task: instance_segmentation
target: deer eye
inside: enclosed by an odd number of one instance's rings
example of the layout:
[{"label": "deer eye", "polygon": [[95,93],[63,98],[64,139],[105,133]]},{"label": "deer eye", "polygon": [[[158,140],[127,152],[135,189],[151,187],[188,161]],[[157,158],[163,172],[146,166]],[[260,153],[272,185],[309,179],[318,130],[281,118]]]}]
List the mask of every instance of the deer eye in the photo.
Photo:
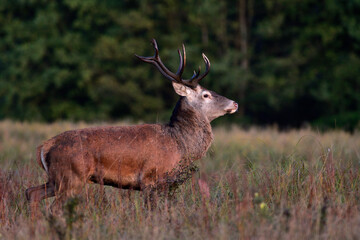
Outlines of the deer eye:
[{"label": "deer eye", "polygon": [[211,97],[209,93],[204,93],[203,96],[203,98],[210,98]]}]

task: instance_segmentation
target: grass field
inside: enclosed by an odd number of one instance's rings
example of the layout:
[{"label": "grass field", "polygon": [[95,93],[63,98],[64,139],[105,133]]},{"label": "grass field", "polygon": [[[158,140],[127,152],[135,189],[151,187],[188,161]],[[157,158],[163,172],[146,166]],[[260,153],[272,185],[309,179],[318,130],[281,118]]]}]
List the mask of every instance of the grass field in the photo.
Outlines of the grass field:
[{"label": "grass field", "polygon": [[340,131],[321,133],[310,130],[299,130],[280,132],[275,129],[255,129],[244,130],[234,127],[228,129],[220,128],[214,129],[215,140],[206,157],[198,162],[199,170],[188,182],[179,188],[174,198],[170,199],[158,197],[155,210],[149,210],[140,192],[123,190],[95,185],[88,185],[81,196],[67,201],[63,217],[52,217],[47,210],[52,200],[45,200],[41,206],[42,216],[35,221],[30,218],[24,192],[26,188],[46,182],[46,174],[38,165],[34,158],[36,146],[45,140],[65,130],[90,126],[85,124],[59,123],[49,125],[33,123],[15,123],[3,120],[0,124],[0,239],[360,239],[360,200],[359,196],[360,182],[360,133],[351,134]]}]

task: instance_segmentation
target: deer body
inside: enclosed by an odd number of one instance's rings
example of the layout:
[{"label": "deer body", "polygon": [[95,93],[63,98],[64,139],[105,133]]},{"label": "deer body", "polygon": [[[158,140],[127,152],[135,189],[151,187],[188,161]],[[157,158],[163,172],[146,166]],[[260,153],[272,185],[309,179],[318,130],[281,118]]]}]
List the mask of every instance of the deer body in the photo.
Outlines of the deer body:
[{"label": "deer body", "polygon": [[[212,140],[211,124],[205,119],[198,121],[188,112],[189,116],[173,116],[174,121],[167,124],[148,124],[133,126],[105,127],[99,127],[68,131],[61,134],[43,143],[38,149],[38,162],[48,173],[50,177],[60,177],[54,181],[59,181],[65,177],[61,173],[68,172],[71,176],[71,181],[77,178],[82,182],[86,181],[105,184],[123,188],[128,188],[140,190],[150,185],[175,168],[182,159],[197,160],[204,156]],[[40,158],[46,159],[44,164]],[[183,110],[181,115],[185,115]]]},{"label": "deer body", "polygon": [[64,132],[45,142],[37,148],[37,160],[47,173],[49,178],[46,184],[26,189],[26,196],[32,208],[36,208],[39,201],[48,197],[57,196],[52,206],[56,209],[60,207],[68,197],[79,192],[86,183],[97,183],[125,189],[131,189],[142,190],[151,188],[165,180],[177,168],[184,162],[188,164],[203,157],[211,144],[213,137],[210,122],[214,119],[227,113],[234,113],[237,109],[237,104],[231,100],[219,95],[200,86],[197,82],[207,74],[210,64],[204,54],[204,59],[207,64],[207,72],[199,77],[199,73],[195,73],[191,80],[182,80],[181,76],[185,62],[185,50],[183,46],[184,58],[180,55],[180,66],[177,75],[170,72],[163,65],[158,55],[156,40],[152,40],[157,54],[153,58],[138,57],[142,60],[153,64],[168,78],[173,81],[174,90],[181,96],[175,108],[168,124],[148,124],[131,126],[101,127],[89,128]]}]

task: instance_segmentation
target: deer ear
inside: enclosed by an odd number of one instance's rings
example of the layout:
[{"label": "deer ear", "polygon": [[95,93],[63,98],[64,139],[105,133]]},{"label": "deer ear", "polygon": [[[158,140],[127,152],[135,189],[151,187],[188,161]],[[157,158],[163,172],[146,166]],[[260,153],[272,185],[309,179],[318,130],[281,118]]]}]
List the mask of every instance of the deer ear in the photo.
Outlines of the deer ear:
[{"label": "deer ear", "polygon": [[173,87],[176,93],[181,96],[187,96],[191,93],[192,89],[182,84],[174,82],[172,82]]}]

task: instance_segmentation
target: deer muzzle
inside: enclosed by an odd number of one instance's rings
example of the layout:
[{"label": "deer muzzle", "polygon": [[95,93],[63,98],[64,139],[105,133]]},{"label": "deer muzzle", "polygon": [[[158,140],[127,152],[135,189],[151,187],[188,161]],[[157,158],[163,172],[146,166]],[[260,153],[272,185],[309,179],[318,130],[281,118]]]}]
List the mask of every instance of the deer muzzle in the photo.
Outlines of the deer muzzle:
[{"label": "deer muzzle", "polygon": [[238,104],[235,102],[233,100],[229,107],[225,110],[228,114],[232,114],[236,112],[238,109]]}]

